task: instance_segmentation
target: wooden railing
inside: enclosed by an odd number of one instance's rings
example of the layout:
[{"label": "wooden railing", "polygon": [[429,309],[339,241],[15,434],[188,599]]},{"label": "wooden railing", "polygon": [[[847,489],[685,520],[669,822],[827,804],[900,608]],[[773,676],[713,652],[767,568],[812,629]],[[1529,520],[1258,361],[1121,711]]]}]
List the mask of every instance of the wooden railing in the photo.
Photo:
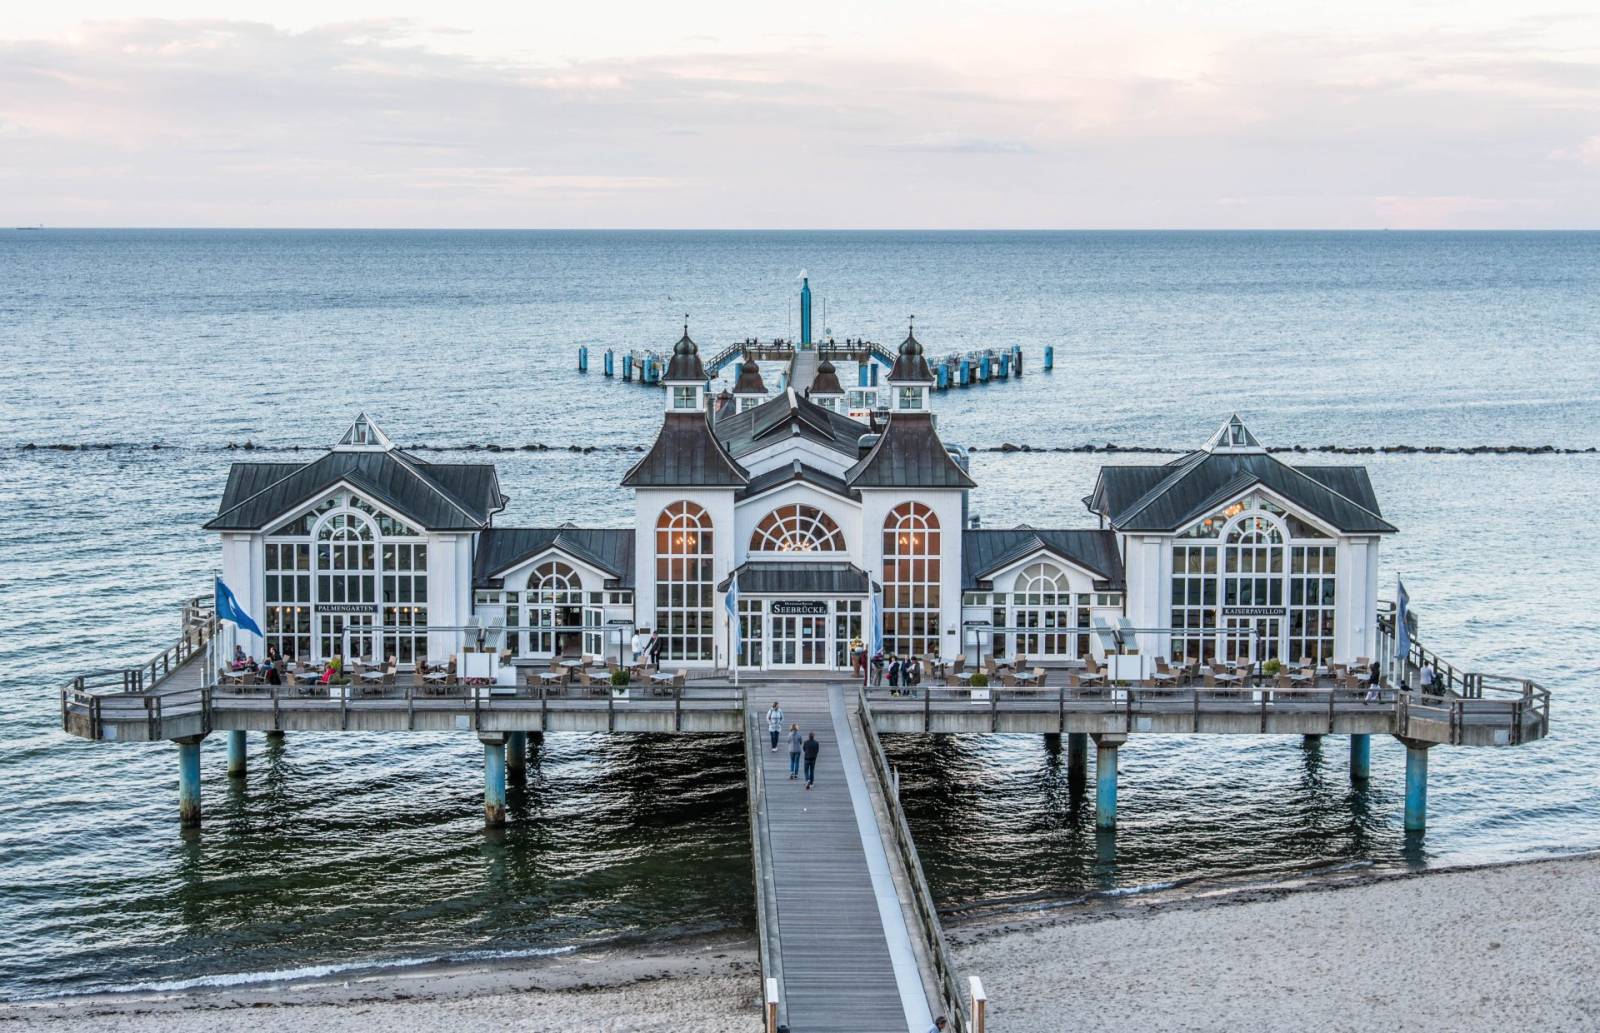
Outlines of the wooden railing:
[{"label": "wooden railing", "polygon": [[777,913],[775,890],[768,872],[770,848],[769,831],[763,822],[761,805],[765,792],[763,765],[759,751],[761,735],[756,715],[748,715],[744,738],[747,773],[748,800],[755,896],[757,906],[759,959],[764,992],[764,1019],[766,1033],[777,1033],[779,1026],[787,1023],[786,1009],[782,1001],[781,955],[771,949],[768,937],[776,929]]},{"label": "wooden railing", "polygon": [[970,1033],[970,1024],[965,1013],[965,1005],[946,938],[898,795],[898,777],[890,765],[875,726],[865,689],[858,690],[857,714],[890,816],[894,842],[912,886],[912,901],[918,928],[935,970],[940,998],[953,1029],[962,1033]]}]

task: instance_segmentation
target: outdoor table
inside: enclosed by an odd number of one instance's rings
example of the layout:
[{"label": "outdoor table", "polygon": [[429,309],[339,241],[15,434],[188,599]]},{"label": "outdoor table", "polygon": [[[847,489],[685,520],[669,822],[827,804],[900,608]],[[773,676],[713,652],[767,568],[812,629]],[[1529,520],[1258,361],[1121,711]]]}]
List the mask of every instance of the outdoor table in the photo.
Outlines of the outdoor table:
[{"label": "outdoor table", "polygon": [[379,670],[364,670],[361,675],[362,681],[370,682],[381,681],[384,676],[384,672]]},{"label": "outdoor table", "polygon": [[1022,672],[1014,675],[1014,677],[1019,683],[1030,684],[1036,682],[1039,676],[1029,672]]},{"label": "outdoor table", "polygon": [[663,672],[656,672],[651,674],[650,681],[654,684],[670,683],[673,679],[673,675]]},{"label": "outdoor table", "polygon": [[560,666],[572,669],[584,666],[584,662],[580,659],[570,659],[557,662]]}]

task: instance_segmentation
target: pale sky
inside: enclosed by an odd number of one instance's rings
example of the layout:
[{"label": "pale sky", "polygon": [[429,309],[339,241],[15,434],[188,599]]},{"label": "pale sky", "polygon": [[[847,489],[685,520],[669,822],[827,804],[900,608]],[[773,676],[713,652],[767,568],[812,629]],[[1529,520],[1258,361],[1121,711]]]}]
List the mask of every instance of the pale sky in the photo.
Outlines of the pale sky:
[{"label": "pale sky", "polygon": [[58,0],[0,11],[0,225],[170,226],[888,228],[1600,228],[1600,6],[1539,0],[1148,2],[838,2],[528,3],[305,0]]}]

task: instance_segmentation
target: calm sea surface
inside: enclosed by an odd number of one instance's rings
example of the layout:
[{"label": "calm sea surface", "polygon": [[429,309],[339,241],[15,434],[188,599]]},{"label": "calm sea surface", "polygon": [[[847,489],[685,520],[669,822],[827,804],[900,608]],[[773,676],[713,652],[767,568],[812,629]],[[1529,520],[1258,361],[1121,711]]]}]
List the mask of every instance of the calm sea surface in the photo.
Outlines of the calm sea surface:
[{"label": "calm sea surface", "polygon": [[[574,371],[575,350],[670,346],[686,312],[701,348],[790,333],[797,271],[807,268],[834,334],[898,342],[910,313],[931,352],[1019,342],[1030,362],[1024,379],[938,398],[944,437],[969,445],[1107,443],[1194,447],[1235,409],[1269,445],[1600,445],[1600,234],[1113,234],[0,232],[0,817],[0,998],[253,977],[257,973],[545,952],[617,938],[656,939],[753,925],[739,740],[550,735],[500,837],[481,830],[481,750],[471,736],[292,736],[277,753],[253,736],[248,786],[229,786],[218,740],[204,750],[205,830],[192,842],[178,836],[172,747],[81,743],[59,732],[57,687],[77,669],[139,660],[173,636],[181,597],[204,590],[218,553],[200,525],[213,511],[236,442],[271,460],[326,447],[361,408],[404,444],[557,447],[494,455],[512,502],[503,522],[626,523],[631,501],[614,485],[659,421],[656,393]],[[1123,751],[1122,824],[1113,854],[1097,849],[1090,812],[1037,736],[893,741],[922,855],[945,906],[1143,886],[1174,879],[1358,862],[1452,864],[1600,847],[1600,646],[1592,520],[1600,455],[1366,457],[1387,516],[1403,530],[1384,550],[1383,584],[1404,575],[1431,645],[1469,667],[1527,673],[1556,692],[1551,738],[1516,750],[1441,750],[1433,757],[1429,833],[1420,859],[1399,830],[1403,750],[1375,741],[1371,787],[1349,789],[1342,739],[1308,752],[1297,739],[1138,739]],[[1099,455],[978,452],[973,507],[989,525],[1082,526]],[[1055,372],[1037,370],[1044,344],[1056,346]]]}]

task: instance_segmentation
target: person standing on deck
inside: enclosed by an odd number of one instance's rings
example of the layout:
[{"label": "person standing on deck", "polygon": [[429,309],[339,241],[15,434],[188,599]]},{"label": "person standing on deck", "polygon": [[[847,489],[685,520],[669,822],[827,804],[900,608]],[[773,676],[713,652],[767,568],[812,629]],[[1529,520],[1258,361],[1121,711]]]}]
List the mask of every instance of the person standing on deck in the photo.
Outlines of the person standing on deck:
[{"label": "person standing on deck", "polygon": [[776,700],[766,714],[767,725],[770,736],[771,750],[776,753],[778,746],[778,742],[781,731],[784,714]]},{"label": "person standing on deck", "polygon": [[649,642],[645,633],[646,629],[636,629],[630,643],[633,665],[638,664]]},{"label": "person standing on deck", "polygon": [[814,782],[816,761],[820,750],[820,744],[815,738],[815,733],[808,733],[802,748],[804,762],[805,790],[811,790]]},{"label": "person standing on deck", "polygon": [[803,741],[797,724],[790,724],[788,740],[790,759],[790,769],[789,780],[798,780],[800,769],[803,746]]},{"label": "person standing on deck", "polygon": [[658,632],[652,631],[647,648],[647,654],[652,667],[659,672],[660,668],[660,657],[662,650],[662,641]]}]

